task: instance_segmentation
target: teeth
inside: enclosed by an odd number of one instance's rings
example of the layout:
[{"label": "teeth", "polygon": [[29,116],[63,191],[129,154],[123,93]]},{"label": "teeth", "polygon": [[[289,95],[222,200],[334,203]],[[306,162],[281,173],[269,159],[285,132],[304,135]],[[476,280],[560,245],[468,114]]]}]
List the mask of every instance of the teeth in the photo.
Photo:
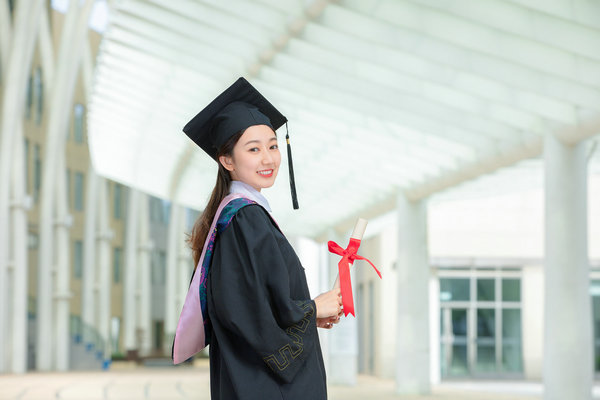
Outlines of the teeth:
[{"label": "teeth", "polygon": [[272,172],[272,170],[267,170],[269,171],[259,171],[258,173],[262,175],[270,175]]}]

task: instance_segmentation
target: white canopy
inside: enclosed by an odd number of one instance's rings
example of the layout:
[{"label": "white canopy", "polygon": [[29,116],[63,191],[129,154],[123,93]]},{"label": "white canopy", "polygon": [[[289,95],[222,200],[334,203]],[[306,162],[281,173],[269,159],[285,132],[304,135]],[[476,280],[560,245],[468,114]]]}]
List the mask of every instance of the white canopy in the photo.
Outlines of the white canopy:
[{"label": "white canopy", "polygon": [[529,183],[527,171],[539,171],[540,162],[523,160],[540,157],[542,136],[555,133],[568,142],[575,142],[600,133],[600,2],[581,0],[489,0],[484,2],[467,0],[357,0],[333,1],[268,0],[253,1],[123,0],[115,2],[100,50],[92,100],[89,109],[90,152],[98,173],[146,192],[194,208],[203,208],[215,182],[216,164],[180,131],[187,121],[239,76],[244,76],[288,117],[301,210],[292,211],[285,155],[276,186],[266,191],[277,219],[288,233],[317,237],[333,227],[345,228],[359,215],[373,217],[393,209],[398,192],[404,191],[412,198],[422,198],[507,166],[504,179],[489,179],[488,190],[504,190],[519,181]]}]

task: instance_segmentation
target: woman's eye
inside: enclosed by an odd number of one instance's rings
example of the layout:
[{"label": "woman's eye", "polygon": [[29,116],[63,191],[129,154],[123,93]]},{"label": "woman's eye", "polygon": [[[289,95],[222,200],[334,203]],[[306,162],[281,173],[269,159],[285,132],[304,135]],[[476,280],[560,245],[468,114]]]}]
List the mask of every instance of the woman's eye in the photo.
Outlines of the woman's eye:
[{"label": "woman's eye", "polygon": [[256,147],[249,149],[250,152],[257,152],[260,150]]},{"label": "woman's eye", "polygon": [[269,148],[273,150],[274,150],[278,149],[278,145],[274,145]]}]

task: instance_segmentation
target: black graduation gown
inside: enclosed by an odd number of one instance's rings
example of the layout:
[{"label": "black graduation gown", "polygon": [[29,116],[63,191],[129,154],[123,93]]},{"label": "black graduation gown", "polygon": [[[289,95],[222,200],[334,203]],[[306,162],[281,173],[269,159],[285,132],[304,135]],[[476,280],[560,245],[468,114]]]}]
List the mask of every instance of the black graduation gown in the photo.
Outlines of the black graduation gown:
[{"label": "black graduation gown", "polygon": [[271,219],[265,209],[258,205],[249,205],[240,210],[226,229],[217,236],[207,284],[208,311],[212,327],[212,334],[210,346],[210,378],[212,399],[286,399],[319,400],[327,398],[326,377],[316,326],[316,304],[311,300],[303,267],[290,244]]}]

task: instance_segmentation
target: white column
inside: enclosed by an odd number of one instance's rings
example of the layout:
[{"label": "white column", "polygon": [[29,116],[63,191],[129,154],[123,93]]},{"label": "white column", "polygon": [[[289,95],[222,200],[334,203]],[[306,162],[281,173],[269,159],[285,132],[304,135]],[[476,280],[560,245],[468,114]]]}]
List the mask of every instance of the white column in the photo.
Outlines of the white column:
[{"label": "white column", "polygon": [[[327,243],[321,243],[319,251],[319,291],[312,294],[313,298],[324,292],[331,290],[335,279],[335,274],[332,279],[330,272],[329,259],[330,256],[327,247]],[[328,377],[330,374],[330,331],[323,329],[318,329],[319,336],[324,364]],[[337,327],[331,328],[336,329]]]},{"label": "white column", "polygon": [[589,271],[587,237],[587,181],[586,142],[581,142],[573,146],[565,145],[552,135],[547,135],[544,144],[545,174],[545,273],[544,352],[544,400],[562,399],[590,399],[593,380],[593,356],[590,294],[589,293]]},{"label": "white column", "polygon": [[[346,317],[342,317],[340,323],[333,327],[329,334],[329,362],[328,383],[347,385],[355,385],[358,371],[358,325],[355,317],[350,314]],[[329,291],[332,287],[338,272],[338,266],[341,256],[333,254],[329,254],[329,265],[331,280]],[[329,234],[329,239],[334,241],[344,248],[347,246],[349,239],[349,233],[345,239],[339,236],[332,230]],[[355,280],[354,268],[351,268],[351,281]]]},{"label": "white column", "polygon": [[[41,370],[48,370],[52,368],[52,353],[55,349],[47,334],[54,330],[52,322],[52,277],[51,268],[54,257],[52,253],[53,246],[53,233],[52,224],[54,219],[56,179],[60,173],[64,177],[64,172],[57,168],[57,159],[64,153],[65,141],[65,134],[71,109],[74,89],[82,48],[83,40],[87,39],[88,21],[89,13],[93,4],[93,0],[87,0],[81,8],[77,2],[72,2],[66,17],[61,36],[61,43],[56,71],[51,91],[51,101],[47,102],[49,106],[48,129],[46,135],[39,220],[40,244],[38,255],[37,327],[38,335],[36,353],[37,368]],[[40,16],[36,16],[35,22],[37,27]]]},{"label": "white column", "polygon": [[167,244],[167,258],[165,290],[165,301],[166,305],[165,309],[164,334],[164,351],[170,355],[172,343],[177,324],[178,314],[181,309],[182,305],[177,303],[176,288],[177,284],[177,280],[175,276],[172,272],[177,270],[178,257],[180,246],[179,239],[180,241],[182,228],[180,222],[180,216],[182,212],[182,207],[172,202],[171,209],[171,213],[169,221]]},{"label": "white column", "polygon": [[149,356],[152,350],[152,328],[151,305],[151,270],[150,259],[153,246],[149,233],[149,225],[148,196],[143,194],[140,197],[140,205],[139,210],[140,214],[139,227],[139,256],[138,261],[139,265],[138,274],[138,291],[139,295],[138,324],[138,329],[141,335],[139,344],[140,348],[140,354],[143,356]]},{"label": "white column", "polygon": [[104,353],[103,357],[105,370],[110,365],[112,346],[110,334],[111,310],[111,285],[112,281],[111,246],[111,241],[113,237],[113,233],[109,228],[108,201],[106,189],[107,183],[104,178],[98,177],[98,238],[97,280],[98,284],[95,288],[98,292],[97,299],[97,315],[96,326],[100,335],[103,339],[105,343]]},{"label": "white column", "polygon": [[176,285],[175,303],[177,304],[176,308],[176,312],[180,312],[185,300],[192,276],[193,267],[193,258],[189,247],[186,241],[186,233],[187,229],[186,222],[186,211],[183,207],[180,214],[180,223],[181,229],[179,229],[179,239],[177,240],[179,248],[178,263],[178,280],[175,285]]},{"label": "white column", "polygon": [[12,278],[12,313],[11,334],[12,338],[9,342],[12,350],[11,359],[11,372],[16,373],[25,373],[27,369],[27,302],[28,292],[27,288],[28,272],[27,223],[27,211],[30,207],[32,201],[26,194],[25,181],[24,150],[22,136],[22,123],[18,123],[18,138],[15,142],[12,176],[13,180],[12,229],[13,245],[12,260],[13,271]]},{"label": "white column", "polygon": [[137,313],[136,306],[137,274],[137,252],[138,242],[140,193],[135,189],[129,187],[128,194],[127,221],[126,227],[124,275],[123,296],[123,320],[124,348],[129,357],[136,357],[138,348],[139,348],[136,337]]},{"label": "white column", "polygon": [[[22,1],[16,3],[15,21],[8,62],[3,62],[3,82],[4,88],[2,106],[0,117],[0,327],[8,326],[7,311],[8,302],[5,298],[7,291],[7,274],[9,251],[12,241],[9,222],[10,206],[10,191],[12,154],[14,147],[14,140],[22,140],[17,131],[18,124],[22,114],[28,74],[29,74],[35,39],[37,32],[37,25],[43,4],[42,0]],[[0,329],[0,373],[8,371],[7,352],[8,348],[7,335],[8,329]],[[7,46],[4,42],[1,48],[3,52],[3,57],[6,57]],[[6,6],[2,12],[5,18]]]},{"label": "white column", "polygon": [[397,343],[396,380],[396,392],[403,394],[426,394],[430,392],[430,364],[429,305],[429,281],[430,275],[428,259],[427,239],[426,201],[422,200],[415,202],[410,201],[401,193],[398,197],[398,251],[397,274],[398,279],[397,300],[398,312]]},{"label": "white column", "polygon": [[[90,327],[94,327],[96,319],[95,314],[96,308],[94,304],[94,286],[96,282],[95,262],[96,256],[96,222],[98,211],[98,178],[90,162],[87,175],[85,206],[84,239],[83,248],[83,256],[84,254],[81,288],[81,318],[83,323]],[[83,340],[87,345],[93,339],[85,335],[90,331],[85,329]]]},{"label": "white column", "polygon": [[66,371],[69,367],[69,345],[71,340],[70,333],[70,302],[72,295],[70,288],[71,268],[72,252],[71,247],[69,230],[72,225],[72,216],[68,214],[68,202],[66,190],[65,154],[63,152],[57,156],[57,167],[58,175],[56,178],[56,186],[54,187],[56,198],[56,211],[57,219],[55,240],[56,238],[56,283],[54,297],[56,303],[55,316],[55,333],[54,337],[55,363],[55,368],[60,371]]}]

